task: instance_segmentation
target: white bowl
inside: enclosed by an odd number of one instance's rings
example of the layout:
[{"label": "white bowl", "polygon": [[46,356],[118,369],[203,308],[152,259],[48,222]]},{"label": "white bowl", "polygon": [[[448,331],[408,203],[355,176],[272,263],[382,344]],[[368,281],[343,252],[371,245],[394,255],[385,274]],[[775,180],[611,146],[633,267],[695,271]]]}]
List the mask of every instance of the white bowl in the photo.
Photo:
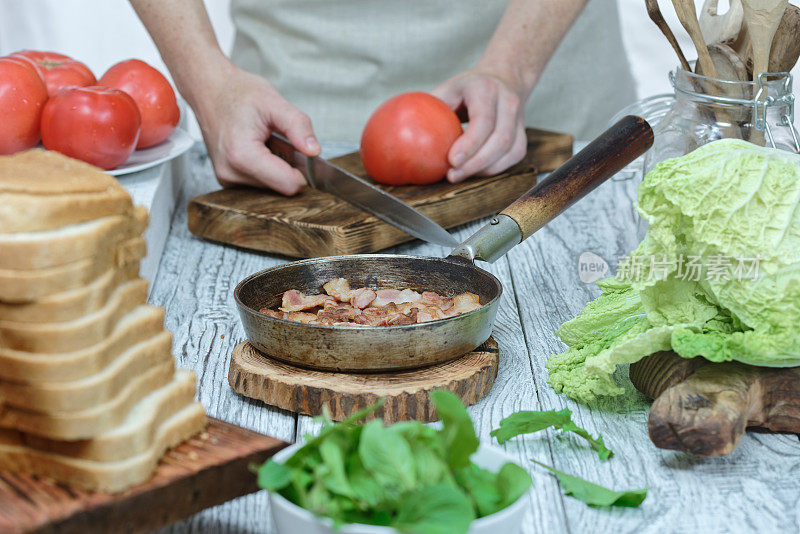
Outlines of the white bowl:
[{"label": "white bowl", "polygon": [[[397,533],[393,528],[360,524],[348,524],[334,531],[332,519],[317,516],[293,503],[276,493],[270,491],[269,496],[273,519],[279,534],[384,534]],[[527,492],[514,503],[494,514],[474,520],[471,524],[468,534],[517,534],[520,529],[528,502]],[[483,468],[496,472],[506,463],[516,461],[499,448],[482,444],[472,458],[473,462]],[[272,458],[279,463],[286,461],[303,444],[295,444],[281,451]]]}]

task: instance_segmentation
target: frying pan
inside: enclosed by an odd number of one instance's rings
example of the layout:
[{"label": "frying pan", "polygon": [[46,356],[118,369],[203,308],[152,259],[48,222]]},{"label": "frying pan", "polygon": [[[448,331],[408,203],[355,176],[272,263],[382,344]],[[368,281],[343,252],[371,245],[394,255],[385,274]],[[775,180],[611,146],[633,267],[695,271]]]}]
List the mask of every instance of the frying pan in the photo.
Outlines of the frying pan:
[{"label": "frying pan", "polygon": [[[640,117],[626,116],[518,199],[444,258],[420,257],[404,255],[371,254],[324,257],[292,262],[253,274],[236,285],[234,296],[248,340],[258,350],[271,357],[293,365],[328,371],[373,372],[418,368],[448,361],[475,349],[490,337],[503,287],[497,277],[473,265],[476,258],[492,263],[647,150],[653,144],[653,133],[648,123]],[[296,289],[305,293],[318,293],[325,282],[338,277],[347,278],[353,287],[396,288],[433,291],[446,296],[469,292],[478,294],[481,307],[465,314],[425,323],[379,327],[359,326],[353,327],[304,324],[271,317],[258,312],[262,307],[277,308],[286,289]]]}]

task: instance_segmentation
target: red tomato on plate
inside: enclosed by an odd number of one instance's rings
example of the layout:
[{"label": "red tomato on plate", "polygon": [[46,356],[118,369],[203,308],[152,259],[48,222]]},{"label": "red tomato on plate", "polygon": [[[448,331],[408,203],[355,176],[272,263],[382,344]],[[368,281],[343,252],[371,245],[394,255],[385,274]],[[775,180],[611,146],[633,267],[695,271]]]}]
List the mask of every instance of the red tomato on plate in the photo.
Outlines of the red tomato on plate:
[{"label": "red tomato on plate", "polygon": [[54,52],[23,50],[15,53],[11,57],[21,57],[30,61],[34,64],[46,83],[48,95],[53,96],[64,87],[75,86],[87,86],[94,85],[98,82],[90,69],[84,64],[65,55]]},{"label": "red tomato on plate", "polygon": [[34,67],[26,62],[17,58],[0,58],[0,154],[9,154],[35,146],[40,140],[40,120],[47,97],[46,85]]},{"label": "red tomato on plate", "polygon": [[138,106],[142,117],[142,129],[137,148],[146,148],[160,143],[169,137],[177,126],[180,116],[175,93],[167,79],[156,69],[144,62],[136,59],[131,59],[113,65],[101,78],[99,84],[115,88],[126,92],[134,99]]},{"label": "red tomato on plate", "polygon": [[361,137],[361,157],[365,168],[370,177],[379,182],[390,185],[423,185],[436,182],[444,178],[450,166],[446,155],[454,142],[462,133],[462,127],[456,114],[446,103],[430,94],[422,92],[410,92],[393,97],[378,107],[368,120]]},{"label": "red tomato on plate", "polygon": [[107,170],[115,168],[125,162],[134,150],[139,137],[141,125],[141,117],[137,105],[129,95],[120,90],[99,86],[65,88],[47,101],[42,116],[41,125],[43,145],[47,148],[87,162]]}]

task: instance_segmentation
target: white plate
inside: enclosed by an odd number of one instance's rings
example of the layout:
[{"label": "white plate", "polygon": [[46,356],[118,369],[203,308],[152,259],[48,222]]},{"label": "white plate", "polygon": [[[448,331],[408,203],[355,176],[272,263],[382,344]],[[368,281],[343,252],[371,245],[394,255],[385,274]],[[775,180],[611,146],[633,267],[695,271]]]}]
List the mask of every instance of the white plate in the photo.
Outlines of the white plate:
[{"label": "white plate", "polygon": [[114,176],[121,176],[137,172],[148,169],[175,158],[187,151],[195,142],[193,138],[184,130],[177,127],[170,137],[163,142],[155,146],[134,151],[133,153],[125,163],[114,169],[105,172]]}]

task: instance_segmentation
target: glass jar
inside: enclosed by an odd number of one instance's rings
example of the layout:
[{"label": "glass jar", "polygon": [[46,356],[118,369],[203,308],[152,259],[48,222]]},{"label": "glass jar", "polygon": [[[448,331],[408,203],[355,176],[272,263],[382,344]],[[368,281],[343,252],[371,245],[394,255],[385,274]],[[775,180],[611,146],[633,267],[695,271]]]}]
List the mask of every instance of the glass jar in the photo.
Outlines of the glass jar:
[{"label": "glass jar", "polygon": [[794,125],[794,98],[792,92],[792,78],[789,73],[763,74],[758,82],[736,82],[706,77],[679,68],[670,74],[670,80],[675,90],[675,104],[654,129],[655,136],[653,148],[646,154],[644,162],[644,173],[649,172],[659,161],[684,155],[705,144],[723,138],[739,138],[759,144],[800,153],[800,141]]}]

